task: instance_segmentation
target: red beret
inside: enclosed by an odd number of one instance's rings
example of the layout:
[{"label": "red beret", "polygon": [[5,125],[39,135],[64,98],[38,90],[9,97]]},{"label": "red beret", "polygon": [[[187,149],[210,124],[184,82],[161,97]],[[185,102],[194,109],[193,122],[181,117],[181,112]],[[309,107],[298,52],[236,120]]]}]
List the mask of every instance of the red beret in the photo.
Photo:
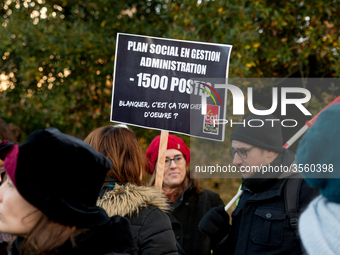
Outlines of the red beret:
[{"label": "red beret", "polygon": [[[148,160],[149,168],[147,171],[148,173],[153,174],[155,167],[156,162],[158,159],[160,136],[156,136],[149,146],[146,152],[146,156]],[[186,145],[182,139],[174,135],[169,134],[168,139],[167,149],[175,149],[180,151],[184,156],[188,165],[190,161],[190,150]]]}]

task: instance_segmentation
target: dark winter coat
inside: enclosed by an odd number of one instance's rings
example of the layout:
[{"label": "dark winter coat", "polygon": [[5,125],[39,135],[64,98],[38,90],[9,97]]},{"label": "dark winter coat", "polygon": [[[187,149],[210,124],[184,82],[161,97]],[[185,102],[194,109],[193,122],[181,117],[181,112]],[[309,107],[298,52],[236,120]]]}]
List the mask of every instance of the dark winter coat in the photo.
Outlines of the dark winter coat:
[{"label": "dark winter coat", "polygon": [[178,243],[184,251],[184,253],[179,250],[179,254],[194,255],[211,255],[211,247],[210,240],[208,236],[199,231],[198,226],[199,223],[202,218],[211,208],[223,205],[223,202],[218,194],[208,190],[204,190],[204,192],[200,194],[196,194],[194,183],[190,183],[188,187],[178,198],[173,204],[173,208],[172,212],[168,214],[171,220],[172,227],[174,231]]},{"label": "dark winter coat", "polygon": [[108,185],[103,187],[98,200],[97,205],[105,209],[109,216],[114,215],[119,215],[127,217],[131,222],[133,238],[139,249],[138,255],[160,255],[164,254],[171,255],[177,255],[176,240],[171,225],[170,219],[164,211],[169,210],[169,206],[165,196],[160,189],[152,187],[138,186],[131,184],[119,185],[118,181],[112,180],[106,180]]},{"label": "dark winter coat", "polygon": [[[286,213],[284,193],[284,187],[288,178],[273,179],[261,180],[261,187],[256,187],[257,191],[252,190],[245,186],[241,187],[244,191],[235,210],[232,212],[232,225],[230,234],[220,245],[224,251],[220,254],[233,254],[242,255],[259,254],[268,255],[281,254],[293,255],[302,254],[300,243],[296,234],[296,230],[291,227],[289,218]],[[318,194],[318,190],[310,187],[304,180],[300,189],[299,202],[300,214],[307,206]],[[279,163],[288,166],[294,162],[294,154],[290,152],[284,152]],[[293,174],[288,172],[288,176]]]},{"label": "dark winter coat", "polygon": [[[132,238],[129,220],[119,216],[113,216],[108,223],[102,226],[92,228],[78,235],[75,240],[76,247],[72,247],[71,242],[67,242],[58,249],[53,255],[124,255],[137,255],[137,248]],[[24,239],[22,237],[18,237],[11,246],[11,255],[20,255],[20,248]],[[34,255],[33,253],[28,255]]]}]

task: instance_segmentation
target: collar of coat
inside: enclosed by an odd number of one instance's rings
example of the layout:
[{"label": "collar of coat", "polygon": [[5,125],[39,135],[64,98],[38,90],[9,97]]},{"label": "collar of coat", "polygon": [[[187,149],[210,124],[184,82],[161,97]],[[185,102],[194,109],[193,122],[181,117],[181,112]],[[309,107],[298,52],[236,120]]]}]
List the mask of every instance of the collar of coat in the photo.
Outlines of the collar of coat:
[{"label": "collar of coat", "polygon": [[[107,186],[103,186],[100,196],[97,201],[97,205],[103,208],[107,213],[110,217],[114,215],[126,216],[130,216],[135,213],[139,213],[140,210],[148,206],[152,205],[157,207],[161,210],[165,212],[170,211],[170,206],[167,202],[167,198],[163,192],[163,191],[158,188],[153,187],[139,186],[129,183],[123,185],[118,182],[115,182],[113,187]],[[110,184],[112,185],[113,183],[111,180]]]},{"label": "collar of coat", "polygon": [[187,187],[177,199],[174,203],[173,201],[173,209],[175,209],[181,205],[184,199],[186,199],[191,196],[191,195],[195,193],[195,187],[193,182],[190,182]]},{"label": "collar of coat", "polygon": [[275,171],[267,172],[263,173],[261,168],[259,171],[254,173],[252,177],[247,179],[243,179],[242,189],[247,190],[254,193],[262,192],[262,191],[267,189],[274,185],[278,181],[276,180],[286,178],[292,175],[297,173],[292,171],[292,165],[295,159],[295,154],[289,150],[285,150],[279,154],[275,160],[271,163],[269,165],[273,167],[287,167],[288,171],[287,172],[279,171]]}]

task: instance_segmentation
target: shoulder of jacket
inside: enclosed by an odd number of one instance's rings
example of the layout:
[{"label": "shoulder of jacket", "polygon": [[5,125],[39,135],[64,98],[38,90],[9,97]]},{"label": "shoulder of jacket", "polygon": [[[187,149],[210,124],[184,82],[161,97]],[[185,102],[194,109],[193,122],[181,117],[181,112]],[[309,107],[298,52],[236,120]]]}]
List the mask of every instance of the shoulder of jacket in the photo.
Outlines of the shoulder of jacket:
[{"label": "shoulder of jacket", "polygon": [[171,209],[167,201],[167,197],[160,189],[153,187],[139,186],[128,183],[124,185],[120,185],[116,184],[114,189],[107,191],[102,197],[97,200],[97,205],[103,208],[107,212],[109,216],[117,215],[124,216],[130,216],[134,213],[138,214],[140,210],[147,207],[152,205],[156,207],[165,212]]},{"label": "shoulder of jacket", "polygon": [[[153,205],[151,205],[141,210],[138,216],[138,218],[143,218],[143,221],[148,220],[156,222],[160,219],[165,218],[163,219],[168,219],[169,217],[167,213],[161,210],[157,207]],[[157,219],[157,221],[154,220]]]}]

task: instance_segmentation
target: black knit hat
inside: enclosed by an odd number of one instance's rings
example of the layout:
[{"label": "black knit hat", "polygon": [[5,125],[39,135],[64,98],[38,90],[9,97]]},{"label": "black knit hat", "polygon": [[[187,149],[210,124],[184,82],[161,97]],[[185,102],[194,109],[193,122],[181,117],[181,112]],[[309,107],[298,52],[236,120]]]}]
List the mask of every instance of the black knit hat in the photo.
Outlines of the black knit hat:
[{"label": "black knit hat", "polygon": [[81,140],[71,136],[63,134],[59,130],[51,128],[39,130],[31,134],[19,148],[14,144],[12,151],[5,157],[4,166],[6,171],[22,196],[30,203],[40,210],[51,219],[62,224],[84,228],[103,225],[108,222],[110,218],[102,208],[96,206],[97,197],[107,172],[111,167],[111,162],[105,157],[90,146]]},{"label": "black knit hat", "polygon": [[271,115],[260,116],[260,115],[251,114],[244,120],[244,124],[239,124],[232,133],[229,140],[235,140],[240,141],[264,149],[280,153],[283,151],[283,141],[282,136],[281,125],[280,121],[270,121],[276,118]]}]

